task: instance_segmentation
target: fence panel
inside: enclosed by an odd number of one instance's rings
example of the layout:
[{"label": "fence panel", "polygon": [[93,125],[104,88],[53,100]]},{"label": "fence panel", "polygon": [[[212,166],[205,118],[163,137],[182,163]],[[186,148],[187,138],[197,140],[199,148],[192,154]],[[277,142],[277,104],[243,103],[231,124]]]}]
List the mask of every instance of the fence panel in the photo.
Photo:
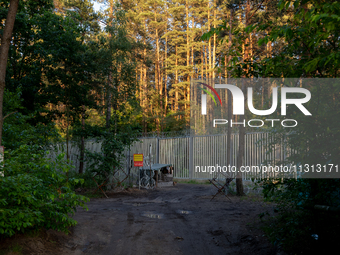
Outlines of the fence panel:
[{"label": "fence panel", "polygon": [[179,178],[189,178],[189,137],[184,137],[182,138],[163,138],[159,140],[159,163],[164,164],[172,164],[174,168],[174,177]]},{"label": "fence panel", "polygon": [[[208,172],[208,166],[236,166],[239,143],[239,137],[237,133],[231,134],[231,155],[230,162],[227,162],[227,134],[203,136],[167,138],[141,138],[126,149],[122,163],[122,169],[118,170],[117,177],[123,177],[126,175],[122,172],[130,173],[130,177],[134,180],[138,179],[138,169],[133,167],[133,154],[141,152],[144,156],[144,165],[147,166],[150,162],[155,163],[172,164],[174,167],[174,177],[179,178],[208,179],[213,177],[224,178],[221,173],[214,173],[213,175]],[[258,133],[247,133],[245,139],[245,146],[244,165],[249,167],[269,164],[273,166],[279,162],[281,162],[295,151],[285,147],[283,139],[273,147],[269,153],[270,144],[275,137],[270,133]],[[76,172],[79,168],[79,146],[74,143],[69,143],[69,152],[71,163],[75,168]],[[244,179],[249,180],[252,178],[270,178],[275,176],[275,173],[264,172],[255,174],[247,173],[244,174]],[[92,141],[85,141],[85,148],[92,152],[100,152],[101,148],[101,143]],[[55,150],[50,150],[49,158],[55,158],[58,153],[66,152],[66,144],[58,144]],[[87,168],[86,162],[84,162],[84,172]],[[149,156],[151,148],[151,158]]]}]

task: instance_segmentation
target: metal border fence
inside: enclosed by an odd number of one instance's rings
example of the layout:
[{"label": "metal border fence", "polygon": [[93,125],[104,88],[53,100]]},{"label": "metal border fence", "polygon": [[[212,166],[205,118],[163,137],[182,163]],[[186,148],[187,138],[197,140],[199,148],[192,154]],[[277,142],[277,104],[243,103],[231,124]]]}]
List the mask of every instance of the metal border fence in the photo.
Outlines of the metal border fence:
[{"label": "metal border fence", "polygon": [[[216,165],[223,166],[236,166],[239,143],[237,132],[231,135],[231,149],[230,162],[227,162],[227,134],[199,136],[173,137],[161,137],[141,138],[127,149],[122,163],[124,172],[129,172],[133,179],[138,177],[137,173],[138,169],[132,166],[132,160],[133,154],[138,153],[144,154],[144,164],[148,165],[150,163],[172,164],[174,168],[174,177],[186,179],[211,179],[213,175],[208,172],[197,171],[198,167],[203,170],[205,166],[212,166]],[[273,146],[271,144],[274,140],[273,134],[269,133],[260,132],[246,134],[245,143],[244,166],[259,166],[262,164],[275,166],[278,162],[283,162],[291,152],[285,146],[283,139]],[[69,146],[70,159],[76,170],[79,168],[79,147],[72,142]],[[268,172],[264,173],[244,173],[243,177],[246,181],[252,178],[271,178],[276,176],[275,172]],[[91,141],[87,141],[85,146],[86,150],[100,152],[101,143]],[[57,150],[51,151],[49,157],[54,158],[59,153],[66,150],[65,145],[59,145]],[[219,173],[214,173],[214,177],[219,178],[225,178]],[[86,161],[83,168],[86,172]]]}]

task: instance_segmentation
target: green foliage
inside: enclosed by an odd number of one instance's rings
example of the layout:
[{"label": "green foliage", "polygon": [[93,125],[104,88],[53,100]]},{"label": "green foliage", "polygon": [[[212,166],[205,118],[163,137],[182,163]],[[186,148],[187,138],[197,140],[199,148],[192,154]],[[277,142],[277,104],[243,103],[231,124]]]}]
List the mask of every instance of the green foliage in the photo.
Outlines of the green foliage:
[{"label": "green foliage", "polygon": [[62,109],[57,108],[47,114],[52,118],[65,116],[68,122],[73,122],[78,119],[83,111],[83,106],[92,107],[95,105],[93,98],[89,96],[92,83],[90,77],[93,71],[93,66],[91,62],[95,56],[79,38],[81,30],[76,20],[71,17],[63,17],[47,12],[44,16],[37,19],[37,23],[41,29],[38,39],[42,39],[40,46],[46,59],[45,64],[49,65],[44,68],[44,76],[45,85],[42,89],[42,94],[45,98],[45,102],[52,103],[53,105],[64,104],[66,108]]},{"label": "green foliage", "polygon": [[[42,108],[46,102],[38,91],[42,88],[44,84],[42,81],[42,68],[46,62],[42,61],[44,50],[39,42],[39,34],[41,31],[37,21],[42,15],[44,13],[53,10],[53,0],[43,0],[39,1],[29,0],[27,1],[19,1],[19,6],[12,37],[13,35],[13,42],[10,47],[6,75],[6,88],[12,92],[16,92],[18,86],[21,86],[21,98],[24,99],[22,103],[23,107],[18,111],[26,115],[35,114],[35,118],[38,122],[44,120],[43,116],[39,114],[35,111]],[[6,18],[9,0],[0,2],[0,16],[3,21]],[[31,122],[36,122],[32,118]]]},{"label": "green foliage", "polygon": [[[13,33],[13,43],[10,48],[6,77],[6,87],[11,93],[15,93],[20,86],[20,95],[22,108],[17,109],[18,112],[30,117],[29,123],[34,125],[40,122],[47,124],[54,120],[62,118],[67,119],[68,124],[78,119],[83,110],[83,106],[92,108],[96,106],[93,93],[90,93],[100,81],[105,72],[100,64],[101,59],[97,44],[92,38],[99,32],[98,15],[94,13],[91,1],[56,1],[59,2],[66,2],[66,9],[61,15],[54,9],[53,0],[46,0],[36,1],[20,1],[20,3]],[[0,16],[3,21],[6,17],[9,1],[1,1],[0,6]],[[46,109],[47,104],[50,104],[50,110]],[[56,107],[57,105],[67,107]]]},{"label": "green foliage", "polygon": [[54,163],[44,158],[44,151],[38,146],[30,146],[24,145],[17,149],[6,153],[5,158],[6,164],[4,168],[5,173],[5,177],[0,177],[0,184],[1,188],[0,193],[0,234],[6,236],[11,236],[19,232],[24,232],[28,230],[41,228],[52,229],[68,232],[68,227],[76,224],[76,221],[70,217],[76,210],[79,205],[86,209],[85,202],[89,201],[86,197],[75,194],[71,189],[72,185],[76,184],[82,181],[82,180],[72,178],[67,180],[65,173],[69,171],[70,167],[63,158],[62,154],[58,156]]},{"label": "green foliage", "polygon": [[[82,179],[83,181],[75,183],[71,187],[75,190],[79,188],[87,190],[88,189],[90,190],[94,188],[97,188],[97,186],[93,180],[92,178],[93,174],[93,172],[89,171],[85,171],[84,173],[80,174],[73,170],[72,170],[68,172],[68,177],[71,179]],[[87,194],[84,196],[91,197],[88,195],[92,194],[91,192],[90,194]]]},{"label": "green foliage", "polygon": [[[265,182],[263,186],[263,193],[266,198],[277,203],[277,215],[275,220],[271,219],[267,226],[266,231],[271,240],[288,252],[301,253],[310,253],[322,247],[334,247],[334,242],[339,236],[338,229],[340,225],[340,219],[338,215],[327,212],[318,211],[314,209],[314,205],[325,205],[340,209],[340,179],[299,179],[278,179]],[[286,118],[295,119],[300,123],[292,131],[278,126],[272,132],[272,138],[269,147],[273,149],[276,143],[281,143],[285,139],[285,146],[294,150],[287,158],[287,162],[281,162],[296,165],[325,165],[329,163],[339,164],[340,146],[340,129],[338,123],[340,114],[339,99],[338,101],[340,85],[330,79],[328,84],[318,79],[303,80],[303,85],[310,90],[313,97],[306,106],[313,116],[304,116],[297,108],[289,107]],[[318,240],[314,238],[316,233]]]},{"label": "green foliage", "polygon": [[2,143],[6,149],[18,149],[22,145],[38,145],[42,147],[49,145],[58,141],[60,137],[57,132],[57,131],[52,123],[45,125],[41,123],[37,123],[34,127],[30,122],[34,117],[34,114],[30,114],[29,116],[22,114],[20,111],[22,108],[21,87],[18,87],[15,92],[11,92],[5,88],[4,97],[4,108],[3,110],[5,118],[3,126],[3,138]]},{"label": "green foliage", "polygon": [[[233,40],[229,54],[232,58],[229,63],[232,76],[241,77],[258,76],[262,77],[307,78],[338,78],[339,69],[339,15],[340,5],[338,1],[294,0],[281,0],[276,8],[280,11],[282,15],[275,15],[260,22],[251,23],[245,28],[236,27],[232,29]],[[304,253],[309,254],[317,252],[327,253],[339,238],[339,231],[340,221],[338,215],[325,212],[319,212],[314,209],[314,205],[323,205],[332,206],[336,208],[340,207],[340,187],[338,179],[295,179],[285,180],[278,179],[265,182],[263,188],[264,196],[278,203],[278,215],[276,221],[270,221],[269,226],[266,230],[272,241],[287,251],[295,254]],[[286,146],[295,151],[288,157],[287,161],[296,165],[312,164],[340,164],[340,130],[338,122],[340,118],[339,91],[340,87],[338,81],[330,80],[328,84],[323,80],[303,80],[303,87],[307,88],[312,93],[312,100],[306,106],[313,116],[305,116],[295,108],[288,108],[286,119],[298,119],[299,125],[292,130],[279,127],[271,130],[274,138],[272,143],[267,144],[271,147],[282,139],[286,140]],[[259,54],[253,54],[251,63],[241,58],[243,52],[240,46],[246,43],[246,39],[250,32],[255,36],[259,36],[258,43],[265,50],[264,46],[270,42],[270,56],[263,57]],[[222,30],[229,30],[226,23],[221,27],[212,30],[204,35],[202,39],[208,39]],[[263,16],[270,14],[269,10],[266,6]],[[296,83],[284,86],[298,86]]]},{"label": "green foliage", "polygon": [[[311,112],[312,116],[305,116],[297,107],[289,106],[285,118],[288,119],[293,119],[297,121],[298,125],[291,129],[283,127],[279,125],[267,130],[272,133],[267,140],[258,141],[259,145],[264,145],[272,152],[276,145],[281,145],[283,142],[286,149],[287,148],[286,162],[278,162],[281,163],[291,163],[294,165],[300,165],[304,166],[305,164],[314,165],[320,164],[323,165],[332,164],[336,165],[340,163],[340,128],[338,124],[340,117],[340,82],[336,79],[303,79],[301,85],[311,92],[312,98],[308,103],[303,105]],[[285,86],[296,86],[295,82],[299,79],[288,79],[290,84],[285,84]],[[278,116],[275,113],[270,116],[266,116],[266,118],[274,118]],[[299,95],[290,94],[297,99]],[[279,105],[281,104],[281,100],[279,96]],[[266,162],[271,164],[274,162]]]},{"label": "green foliage", "polygon": [[[334,247],[334,241],[340,237],[338,230],[340,226],[340,216],[334,213],[318,211],[314,209],[314,205],[327,205],[339,208],[340,202],[340,179],[284,179],[286,180],[276,182],[270,181],[265,182],[263,186],[264,195],[267,200],[275,202],[277,205],[274,211],[276,218],[272,218],[266,223],[265,231],[273,243],[280,246],[287,252],[297,254],[307,254],[319,249],[326,251]],[[318,235],[316,240],[314,235]]]},{"label": "green foliage", "polygon": [[12,245],[11,250],[16,253],[21,253],[23,248],[21,248],[23,247],[17,244],[13,246]]},{"label": "green foliage", "polygon": [[106,100],[106,107],[112,107],[113,119],[112,124],[116,125],[120,122],[129,122],[132,115],[138,113],[139,105],[136,96],[138,89],[138,83],[135,75],[137,62],[136,61],[136,51],[141,49],[141,45],[130,38],[126,29],[126,25],[127,21],[126,16],[126,11],[123,10],[119,4],[115,4],[112,7],[115,13],[115,19],[111,17],[107,19],[108,24],[105,29],[109,36],[103,39],[107,50],[108,62],[108,79],[103,88]]},{"label": "green foliage", "polygon": [[[268,76],[280,77],[282,75],[286,77],[337,77],[340,63],[339,60],[340,55],[337,46],[339,42],[339,22],[338,22],[340,6],[339,2],[335,1],[318,1],[312,0],[308,1],[300,0],[291,1],[285,0],[281,0],[279,6],[284,11],[295,12],[289,18],[285,24],[278,26],[271,22],[265,22],[257,27],[257,32],[272,31],[258,43],[261,44],[271,41],[277,43],[281,41],[285,42],[281,50],[272,58],[267,58],[263,63],[264,71],[263,75]],[[290,5],[292,1],[294,5]]]},{"label": "green foliage", "polygon": [[102,130],[101,136],[97,138],[98,142],[101,142],[101,152],[93,152],[87,151],[87,171],[91,172],[92,176],[97,173],[96,180],[102,183],[105,180],[110,176],[114,175],[117,170],[123,166],[125,158],[124,152],[128,147],[130,145],[138,139],[134,138],[133,131],[127,127],[125,131],[115,134],[111,131]]}]

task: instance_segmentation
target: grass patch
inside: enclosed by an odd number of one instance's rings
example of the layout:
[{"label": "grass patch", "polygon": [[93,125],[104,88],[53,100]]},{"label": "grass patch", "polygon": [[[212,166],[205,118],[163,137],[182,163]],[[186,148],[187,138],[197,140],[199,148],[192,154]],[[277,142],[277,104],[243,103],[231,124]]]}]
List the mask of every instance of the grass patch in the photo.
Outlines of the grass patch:
[{"label": "grass patch", "polygon": [[18,244],[14,244],[16,245],[13,245],[6,249],[1,249],[0,251],[0,255],[20,255],[22,254],[22,250],[23,250],[22,246]]},{"label": "grass patch", "polygon": [[27,231],[26,236],[34,238],[36,237],[40,237],[42,234],[42,230],[40,229],[35,229]]},{"label": "grass patch", "polygon": [[11,250],[12,252],[21,254],[22,252],[22,246],[21,246],[17,244],[15,244],[15,245],[11,247]]},{"label": "grass patch", "polygon": [[[260,195],[249,192],[250,193],[245,194],[245,195],[240,197],[241,200],[245,200],[255,202],[264,202],[264,200],[262,196]],[[270,204],[269,202],[268,204]],[[236,195],[236,192],[235,193]]]},{"label": "grass patch", "polygon": [[227,194],[232,195],[236,195],[237,194],[234,190],[229,187],[228,192],[227,190]]},{"label": "grass patch", "polygon": [[83,195],[90,199],[93,198],[91,199],[96,198],[102,198],[106,196],[100,191],[101,190],[95,192],[94,194],[93,191],[95,190],[89,190],[85,192],[81,195]]}]

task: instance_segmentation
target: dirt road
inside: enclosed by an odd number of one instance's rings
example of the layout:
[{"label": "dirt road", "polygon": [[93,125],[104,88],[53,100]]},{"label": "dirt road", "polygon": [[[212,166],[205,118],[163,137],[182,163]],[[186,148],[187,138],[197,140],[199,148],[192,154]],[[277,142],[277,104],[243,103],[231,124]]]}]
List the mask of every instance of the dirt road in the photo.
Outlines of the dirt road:
[{"label": "dirt road", "polygon": [[117,255],[140,254],[217,254],[276,254],[275,249],[264,238],[260,232],[251,228],[251,223],[258,218],[258,214],[266,210],[266,205],[262,202],[255,202],[250,199],[242,199],[235,197],[228,199],[222,195],[217,196],[213,201],[209,201],[216,190],[210,185],[177,184],[176,186],[142,192],[132,195],[120,195],[107,199],[95,199],[88,203],[88,211],[79,210],[74,217],[78,223],[69,236],[60,235],[60,254],[113,254]]}]

